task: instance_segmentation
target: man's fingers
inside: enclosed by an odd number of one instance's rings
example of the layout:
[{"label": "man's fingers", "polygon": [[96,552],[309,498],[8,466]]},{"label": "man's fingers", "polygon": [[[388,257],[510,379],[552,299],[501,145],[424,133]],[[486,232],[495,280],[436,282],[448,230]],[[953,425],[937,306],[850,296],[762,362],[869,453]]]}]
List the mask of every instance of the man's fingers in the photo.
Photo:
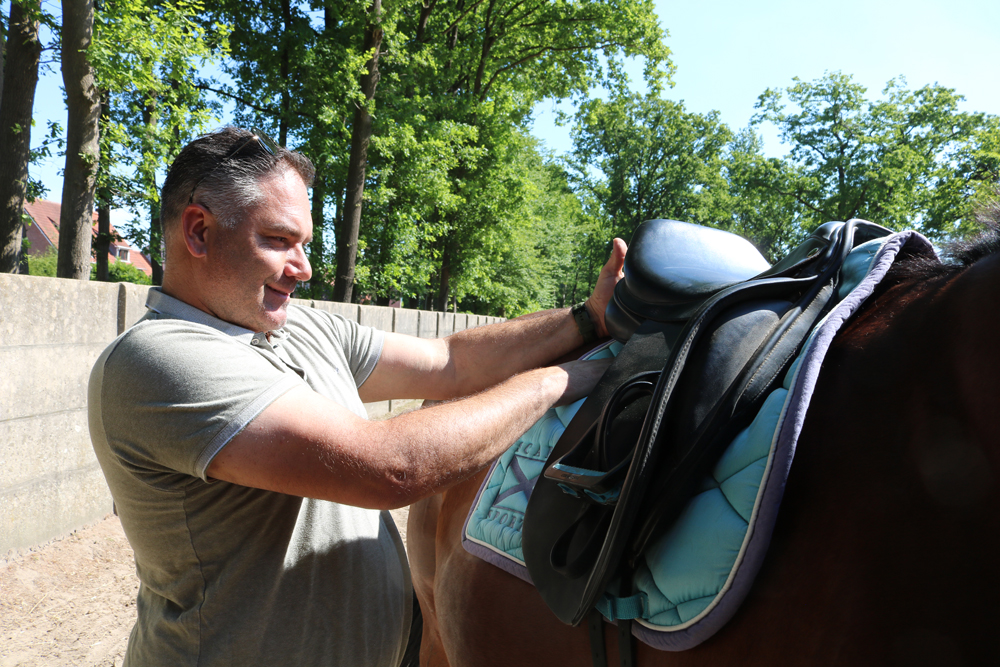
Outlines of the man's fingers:
[{"label": "man's fingers", "polygon": [[597,360],[573,361],[560,365],[568,374],[566,390],[557,404],[566,405],[586,396],[592,391],[613,360],[609,359],[601,359]]},{"label": "man's fingers", "polygon": [[604,312],[613,292],[615,285],[623,276],[623,268],[625,256],[627,252],[627,245],[620,237],[613,238],[611,253],[608,260],[602,268],[593,292],[588,299],[586,303],[595,327],[598,337],[604,337],[608,335],[604,320]]},{"label": "man's fingers", "polygon": [[619,278],[623,277],[623,269],[624,261],[627,250],[627,245],[623,239],[615,237],[612,243],[612,249],[611,254],[605,266],[608,270],[608,273]]}]

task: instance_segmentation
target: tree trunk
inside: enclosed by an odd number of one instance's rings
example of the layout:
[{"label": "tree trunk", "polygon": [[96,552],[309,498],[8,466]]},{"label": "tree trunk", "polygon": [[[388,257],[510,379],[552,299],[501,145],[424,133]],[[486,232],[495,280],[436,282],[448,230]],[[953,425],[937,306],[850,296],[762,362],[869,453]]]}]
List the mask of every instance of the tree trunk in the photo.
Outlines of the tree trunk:
[{"label": "tree trunk", "polygon": [[22,243],[22,216],[28,176],[31,119],[41,50],[39,39],[39,22],[29,17],[38,10],[39,2],[26,0],[27,11],[18,3],[12,2],[4,68],[4,94],[0,104],[0,163],[0,272],[11,273],[17,272]]},{"label": "tree trunk", "polygon": [[38,82],[38,61],[43,48],[38,39],[38,21],[31,20],[30,15],[38,10],[38,2],[26,2],[29,11],[24,11],[19,3],[12,2],[10,9],[10,33],[4,65],[4,95],[0,103],[0,158],[0,258],[0,272],[13,273],[17,271],[21,247],[22,222],[21,215],[24,211],[24,196],[28,183],[28,159],[31,142],[31,108],[35,102],[35,86]]},{"label": "tree trunk", "polygon": [[286,147],[291,103],[289,89],[290,56],[291,22],[291,15],[290,0],[282,0],[281,4],[283,27],[284,31],[282,37],[282,50],[280,58],[281,95],[279,125],[279,135],[278,142],[280,146]]},{"label": "tree trunk", "polygon": [[445,239],[442,257],[438,297],[438,306],[437,310],[444,312],[448,311],[449,285],[452,265],[452,259],[451,244]]},{"label": "tree trunk", "polygon": [[67,98],[67,131],[66,158],[60,219],[60,235],[57,277],[89,281],[94,204],[99,154],[99,140],[100,96],[86,52],[91,42],[94,17],[94,0],[62,0],[62,72]]},{"label": "tree trunk", "polygon": [[[110,221],[111,197],[109,189],[106,185],[97,189],[95,203],[98,213],[98,233],[94,241],[96,264],[96,280],[106,282],[110,280],[109,267],[109,254],[112,237],[110,231]],[[101,122],[102,126],[106,124],[110,110],[110,95],[107,90],[101,92]]]},{"label": "tree trunk", "polygon": [[7,24],[4,20],[4,17],[0,13],[0,99],[2,99],[3,87],[3,73],[5,58],[5,50],[7,30]]},{"label": "tree trunk", "polygon": [[366,105],[373,99],[379,78],[378,61],[383,32],[379,25],[381,10],[381,0],[373,0],[368,15],[364,46],[364,52],[373,52],[366,65],[368,73],[361,77],[361,84],[366,102],[355,109],[347,181],[345,203],[340,232],[338,236],[336,280],[334,286],[334,301],[351,302],[355,276],[355,266],[362,209],[362,201],[367,162],[367,151],[372,131],[372,121]]},{"label": "tree trunk", "polygon": [[[162,230],[160,218],[160,209],[158,201],[155,197],[150,196],[149,203],[150,225],[149,248],[149,258],[152,270],[151,283],[158,286],[162,285],[163,273],[162,259],[163,255],[163,247]],[[151,142],[156,133],[156,99],[149,99],[143,107],[143,120],[145,127],[147,141]],[[146,184],[147,192],[156,192],[157,188],[155,172],[144,176],[149,180]],[[148,146],[144,146],[144,150],[149,150]]]},{"label": "tree trunk", "polygon": [[109,203],[102,198],[98,203],[98,234],[95,240],[96,268],[96,281],[108,282],[110,280],[109,267],[109,257],[111,237],[110,228],[110,210]]},{"label": "tree trunk", "polygon": [[325,215],[326,181],[323,174],[317,172],[312,189],[312,208],[313,236],[310,246],[310,261],[312,268],[312,276],[310,283],[313,298],[325,300],[329,298],[330,289],[328,277],[325,270],[325,243],[324,239]]},{"label": "tree trunk", "polygon": [[150,200],[150,260],[152,271],[151,281],[153,285],[162,286],[163,276],[163,267],[162,263],[163,253],[163,240],[162,227],[160,217],[160,206],[158,201]]}]

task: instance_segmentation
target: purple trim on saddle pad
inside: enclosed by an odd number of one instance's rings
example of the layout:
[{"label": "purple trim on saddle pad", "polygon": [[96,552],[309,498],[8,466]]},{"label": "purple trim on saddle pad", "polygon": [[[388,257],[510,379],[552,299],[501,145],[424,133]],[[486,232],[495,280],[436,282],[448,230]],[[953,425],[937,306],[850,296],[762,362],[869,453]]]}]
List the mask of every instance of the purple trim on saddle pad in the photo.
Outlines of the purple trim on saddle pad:
[{"label": "purple trim on saddle pad", "polygon": [[[499,552],[483,544],[469,539],[467,530],[463,527],[462,538],[462,545],[467,552],[534,586],[533,582],[527,569],[523,563],[514,559],[505,553]],[[467,526],[472,517],[474,510],[478,507],[483,494],[500,461],[497,459],[490,467],[470,507],[470,511],[463,526]]]},{"label": "purple trim on saddle pad", "polygon": [[825,356],[835,336],[843,325],[873,292],[889,270],[899,252],[908,244],[915,244],[916,249],[934,254],[934,249],[926,238],[916,232],[908,231],[890,236],[876,254],[865,278],[827,315],[808,340],[790,388],[790,394],[783,411],[768,472],[763,483],[755,521],[750,526],[751,535],[743,556],[734,567],[734,573],[711,609],[695,623],[684,629],[666,631],[644,626],[639,622],[633,623],[633,634],[644,643],[659,650],[678,651],[693,648],[719,631],[733,616],[746,597],[763,563],[774,528],[797,443]]}]

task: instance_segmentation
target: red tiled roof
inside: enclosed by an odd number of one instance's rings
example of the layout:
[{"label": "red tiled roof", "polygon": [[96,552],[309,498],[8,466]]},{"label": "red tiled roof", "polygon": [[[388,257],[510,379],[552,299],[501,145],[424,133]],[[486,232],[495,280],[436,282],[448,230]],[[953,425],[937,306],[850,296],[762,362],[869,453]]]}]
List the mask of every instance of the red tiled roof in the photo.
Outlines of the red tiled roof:
[{"label": "red tiled roof", "polygon": [[[40,254],[46,252],[50,246],[58,248],[59,238],[59,226],[61,207],[59,203],[43,200],[37,200],[31,203],[25,202],[24,208],[34,221],[33,227],[37,228],[38,235],[29,228],[28,236],[32,243],[31,254]],[[112,241],[109,261],[117,261],[118,248],[125,248],[129,250],[129,262],[149,276],[152,276],[152,268],[147,258],[127,241]],[[93,216],[94,223],[92,233],[95,238],[98,232],[97,223],[98,217],[96,211]],[[112,234],[117,234],[116,230],[111,226]]]}]

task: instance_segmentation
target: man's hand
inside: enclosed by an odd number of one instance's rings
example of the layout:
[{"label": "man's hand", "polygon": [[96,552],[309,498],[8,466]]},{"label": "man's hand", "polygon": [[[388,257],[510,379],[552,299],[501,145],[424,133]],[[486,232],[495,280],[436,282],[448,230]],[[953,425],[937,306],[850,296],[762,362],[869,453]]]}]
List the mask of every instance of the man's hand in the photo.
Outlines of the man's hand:
[{"label": "man's hand", "polygon": [[565,390],[555,405],[567,405],[590,394],[612,362],[611,358],[606,359],[573,361],[562,364],[556,367],[565,371],[567,375]]},{"label": "man's hand", "polygon": [[594,290],[586,302],[586,306],[594,324],[597,336],[603,338],[609,335],[605,323],[604,315],[606,307],[612,296],[616,284],[623,276],[623,267],[627,246],[623,239],[615,237],[613,243],[611,255],[599,274]]}]

